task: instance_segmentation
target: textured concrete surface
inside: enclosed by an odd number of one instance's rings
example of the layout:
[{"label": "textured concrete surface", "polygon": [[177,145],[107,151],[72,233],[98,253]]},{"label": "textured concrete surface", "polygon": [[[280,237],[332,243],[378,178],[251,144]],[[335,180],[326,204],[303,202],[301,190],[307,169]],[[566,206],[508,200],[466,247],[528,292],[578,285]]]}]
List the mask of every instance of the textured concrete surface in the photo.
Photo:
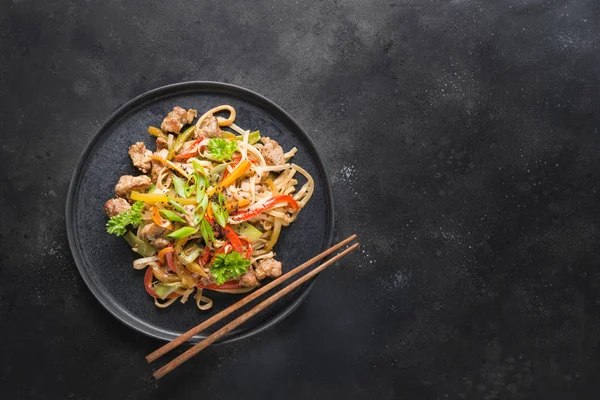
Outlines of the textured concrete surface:
[{"label": "textured concrete surface", "polygon": [[[147,399],[184,398],[413,398],[425,399],[597,398],[600,374],[600,258],[598,218],[600,151],[600,2],[591,0],[411,1],[256,2],[48,1],[0,1],[0,120],[2,124],[0,195],[0,390],[5,398]],[[357,231],[361,235],[362,251],[323,275],[297,313],[267,332],[242,342],[211,348],[163,381],[154,382],[143,356],[160,344],[123,326],[98,304],[80,279],[67,247],[64,222],[64,203],[71,174],[81,151],[111,112],[131,98],[157,86],[187,80],[215,80],[241,85],[267,96],[290,113],[317,143],[332,179],[337,210],[336,239]]]}]

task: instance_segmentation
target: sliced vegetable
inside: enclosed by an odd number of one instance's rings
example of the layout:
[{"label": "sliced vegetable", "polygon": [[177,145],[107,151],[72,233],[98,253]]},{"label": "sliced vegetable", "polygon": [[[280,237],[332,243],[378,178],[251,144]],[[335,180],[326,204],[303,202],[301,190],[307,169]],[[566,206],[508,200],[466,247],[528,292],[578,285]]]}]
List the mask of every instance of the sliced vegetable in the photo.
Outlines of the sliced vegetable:
[{"label": "sliced vegetable", "polygon": [[233,228],[239,235],[247,238],[251,242],[256,242],[264,234],[251,224],[247,222],[243,222],[240,224],[234,225]]},{"label": "sliced vegetable", "polygon": [[232,216],[232,219],[236,221],[245,221],[256,216],[265,211],[281,205],[286,203],[296,212],[299,208],[298,203],[294,200],[292,196],[286,195],[280,195],[272,198],[266,201],[260,206],[254,209]]},{"label": "sliced vegetable", "polygon": [[237,212],[239,208],[245,207],[246,206],[250,204],[250,200],[246,199],[245,199],[237,201],[231,202],[227,204],[227,209],[229,213]]},{"label": "sliced vegetable", "polygon": [[167,237],[173,238],[176,239],[181,239],[189,236],[198,232],[198,229],[187,226],[179,229],[167,235]]},{"label": "sliced vegetable", "polygon": [[196,172],[204,176],[205,177],[207,176],[206,172],[204,168],[196,159],[192,159],[192,165],[195,171]]},{"label": "sliced vegetable", "polygon": [[171,160],[176,152],[177,152],[188,139],[191,136],[195,129],[195,125],[192,125],[179,135],[175,141],[172,148],[169,152],[167,156],[167,160]]},{"label": "sliced vegetable", "polygon": [[[210,198],[214,193],[223,189],[229,186],[235,182],[239,178],[245,174],[252,165],[252,163],[248,160],[242,160],[229,175],[226,176],[219,185],[209,187],[206,193]],[[215,170],[218,167],[215,167],[211,172]]]},{"label": "sliced vegetable", "polygon": [[218,224],[225,228],[229,215],[226,206],[226,200],[224,194],[219,192],[218,197],[218,202],[212,202],[210,203],[212,211],[216,220]]},{"label": "sliced vegetable", "polygon": [[198,261],[201,266],[203,266],[207,264],[210,256],[210,248],[207,246],[205,246],[202,254]]},{"label": "sliced vegetable", "polygon": [[162,283],[158,283],[153,286],[153,287],[155,294],[156,292],[157,297],[163,300],[167,298],[167,297],[180,287],[177,285],[167,285]]},{"label": "sliced vegetable", "polygon": [[215,240],[211,225],[207,220],[203,218],[200,224],[200,231],[207,247],[211,242]]},{"label": "sliced vegetable", "polygon": [[248,160],[242,160],[228,176],[221,181],[221,186],[224,187],[230,186],[232,184],[239,178],[245,174],[252,165],[252,163]]},{"label": "sliced vegetable", "polygon": [[200,255],[202,252],[202,250],[198,245],[194,244],[193,245],[183,251],[179,254],[178,255],[179,260],[185,265],[187,265],[192,262],[196,260]]},{"label": "sliced vegetable", "polygon": [[152,126],[151,125],[148,129],[148,133],[156,137],[161,137],[165,139],[166,141],[167,137],[166,134],[160,129],[156,127]]},{"label": "sliced vegetable", "polygon": [[224,229],[226,235],[234,250],[241,254],[243,251],[242,243],[240,239],[234,230],[229,226],[225,226]]},{"label": "sliced vegetable", "polygon": [[165,219],[160,215],[159,210],[157,206],[153,206],[151,209],[152,214],[152,218],[155,224],[166,229],[172,229],[172,225],[169,221]]},{"label": "sliced vegetable", "polygon": [[233,251],[227,254],[217,254],[214,259],[210,267],[210,271],[215,280],[216,285],[220,285],[230,280],[237,278],[246,273],[250,265],[250,261],[245,259],[238,251]]},{"label": "sliced vegetable", "polygon": [[144,206],[143,202],[138,201],[132,205],[130,209],[112,217],[108,220],[106,224],[107,232],[114,235],[120,236],[124,235],[127,231],[126,226],[131,225],[135,227],[139,226],[141,222],[142,218],[142,211]]},{"label": "sliced vegetable", "polygon": [[131,247],[133,251],[143,256],[144,257],[148,257],[153,256],[156,252],[156,248],[147,243],[140,239],[130,231],[126,231],[128,232],[124,235],[124,238]]},{"label": "sliced vegetable", "polygon": [[165,256],[169,253],[173,252],[174,250],[171,244],[169,246],[164,248],[159,251],[158,256],[159,260],[163,265],[165,262]]},{"label": "sliced vegetable", "polygon": [[[248,144],[253,145],[257,143],[260,139],[261,138],[260,131],[253,131],[255,132],[251,132],[248,136]],[[236,136],[235,138],[240,141],[243,140],[243,135],[239,135],[241,136]]]},{"label": "sliced vegetable", "polygon": [[[155,298],[159,297],[155,291],[155,286],[158,286],[152,283],[154,276],[153,269],[151,268],[147,268],[145,273],[144,280],[144,287],[148,294],[154,298]],[[178,297],[177,293],[171,293],[165,296],[167,298],[171,298]],[[177,289],[177,286],[175,286],[175,289]]]},{"label": "sliced vegetable", "polygon": [[177,195],[183,198],[187,198],[185,191],[185,184],[184,180],[177,176],[173,174],[172,175],[173,184],[176,194],[177,192]]},{"label": "sliced vegetable", "polygon": [[200,148],[199,144],[205,139],[201,138],[196,140],[182,152],[181,153],[174,156],[175,160],[185,160],[190,158],[198,154],[200,149]]},{"label": "sliced vegetable", "polygon": [[[185,213],[187,212],[180,203],[179,203],[175,200],[171,198],[168,198],[168,202],[178,211]],[[183,200],[181,199],[180,199],[178,200]]]},{"label": "sliced vegetable", "polygon": [[152,184],[148,189],[146,193],[152,193],[156,191],[156,187],[155,184]]},{"label": "sliced vegetable", "polygon": [[186,223],[185,219],[184,219],[174,212],[170,210],[163,209],[159,210],[159,211],[162,216],[168,220],[175,222]]}]

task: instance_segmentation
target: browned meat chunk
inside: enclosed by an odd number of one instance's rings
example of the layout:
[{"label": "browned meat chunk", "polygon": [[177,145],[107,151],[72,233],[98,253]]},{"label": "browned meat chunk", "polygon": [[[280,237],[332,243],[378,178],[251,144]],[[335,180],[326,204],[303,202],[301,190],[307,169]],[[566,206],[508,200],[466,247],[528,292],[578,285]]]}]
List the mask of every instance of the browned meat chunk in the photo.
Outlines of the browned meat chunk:
[{"label": "browned meat chunk", "polygon": [[200,137],[211,138],[222,137],[223,134],[218,124],[217,118],[213,116],[208,116],[210,117],[205,118],[200,125],[200,127],[195,129],[194,136],[196,139]]},{"label": "browned meat chunk", "polygon": [[149,176],[143,175],[137,176],[125,175],[121,176],[115,188],[115,194],[120,197],[128,198],[130,192],[133,190],[148,189],[151,185],[151,180]]},{"label": "browned meat chunk", "polygon": [[285,164],[284,152],[282,148],[276,141],[269,138],[262,138],[263,145],[260,147],[260,151],[265,160],[268,165],[280,165]]},{"label": "browned meat chunk", "polygon": [[259,261],[259,262],[255,269],[255,274],[257,278],[261,280],[267,277],[276,278],[282,275],[282,263],[274,259],[264,259]]},{"label": "browned meat chunk", "polygon": [[146,148],[144,142],[137,142],[129,148],[129,154],[132,160],[134,166],[146,174],[150,170],[151,166],[151,158],[152,152]]},{"label": "browned meat chunk", "polygon": [[112,217],[126,211],[130,209],[130,205],[126,199],[120,198],[116,198],[106,201],[104,208],[105,212],[108,217]]},{"label": "browned meat chunk", "polygon": [[[159,172],[163,169],[164,166],[160,161],[154,160],[151,161],[152,169],[151,173],[152,177],[152,180],[155,181],[157,180]],[[166,148],[158,151],[153,154],[156,156],[160,156],[158,157],[166,158],[168,154],[168,150]]]},{"label": "browned meat chunk", "polygon": [[149,224],[144,226],[140,233],[140,237],[144,240],[152,242],[156,241],[158,239],[162,239],[162,235],[166,232],[166,229],[159,226],[154,223]]},{"label": "browned meat chunk", "polygon": [[167,149],[168,147],[168,143],[166,139],[162,137],[158,137],[156,140],[156,148],[158,152],[158,150]]},{"label": "browned meat chunk", "polygon": [[151,241],[151,245],[156,248],[159,249],[165,248],[165,247],[169,246],[171,242],[167,239],[161,237]]},{"label": "browned meat chunk", "polygon": [[239,281],[239,284],[244,287],[252,287],[260,285],[256,277],[253,272],[249,271],[242,275]]},{"label": "browned meat chunk", "polygon": [[197,111],[192,109],[186,110],[176,105],[170,113],[166,116],[161,125],[161,129],[166,132],[179,133],[182,127],[187,124],[191,124],[193,120],[197,117]]}]

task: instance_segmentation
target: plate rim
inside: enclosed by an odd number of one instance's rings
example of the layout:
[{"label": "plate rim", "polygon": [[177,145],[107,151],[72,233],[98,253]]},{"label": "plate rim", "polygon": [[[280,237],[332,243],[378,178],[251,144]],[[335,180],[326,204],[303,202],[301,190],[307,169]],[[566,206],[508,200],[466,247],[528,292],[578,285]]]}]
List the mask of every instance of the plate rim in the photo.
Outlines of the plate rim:
[{"label": "plate rim", "polygon": [[[70,180],[65,206],[65,221],[67,237],[70,251],[79,274],[94,297],[110,314],[122,323],[138,332],[150,337],[168,342],[174,338],[172,334],[163,330],[159,330],[163,335],[144,329],[148,327],[148,323],[130,313],[94,284],[91,276],[85,267],[86,263],[80,250],[80,244],[75,231],[75,217],[73,213],[75,199],[78,191],[77,184],[83,176],[81,172],[91,152],[102,138],[106,130],[129,112],[149,100],[158,98],[173,92],[214,89],[227,93],[241,93],[260,101],[273,108],[291,124],[293,129],[300,135],[311,151],[323,180],[324,196],[326,204],[327,219],[326,223],[329,228],[325,240],[325,248],[330,247],[332,243],[335,229],[334,222],[334,204],[330,178],[322,158],[312,139],[288,113],[275,103],[266,97],[249,89],[234,84],[212,81],[186,81],[161,86],[142,93],[127,101],[114,111],[98,128],[80,155]],[[309,294],[317,277],[313,277],[296,299],[273,317],[257,327],[242,332],[235,336],[225,338],[217,343],[228,343],[244,339],[257,334],[273,326],[294,312]],[[186,343],[194,343],[198,341],[198,336],[194,336]]]}]

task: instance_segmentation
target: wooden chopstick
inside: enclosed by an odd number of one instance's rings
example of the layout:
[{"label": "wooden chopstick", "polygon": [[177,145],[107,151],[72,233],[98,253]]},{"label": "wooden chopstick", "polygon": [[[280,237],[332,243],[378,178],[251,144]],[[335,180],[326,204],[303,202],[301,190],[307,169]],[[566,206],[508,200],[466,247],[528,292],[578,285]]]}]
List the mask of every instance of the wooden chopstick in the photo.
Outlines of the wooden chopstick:
[{"label": "wooden chopstick", "polygon": [[271,296],[215,332],[180,355],[153,373],[155,379],[161,378],[179,366],[220,338],[264,309],[271,305],[294,289],[312,278],[333,263],[357,248],[360,243],[356,243],[322,264],[318,267]]},{"label": "wooden chopstick", "polygon": [[319,254],[297,267],[250,294],[207,320],[186,332],[177,338],[151,353],[146,358],[147,362],[152,362],[183,343],[198,333],[206,329],[223,318],[280,284],[333,252],[337,250],[356,238],[357,234],[354,234]]}]

